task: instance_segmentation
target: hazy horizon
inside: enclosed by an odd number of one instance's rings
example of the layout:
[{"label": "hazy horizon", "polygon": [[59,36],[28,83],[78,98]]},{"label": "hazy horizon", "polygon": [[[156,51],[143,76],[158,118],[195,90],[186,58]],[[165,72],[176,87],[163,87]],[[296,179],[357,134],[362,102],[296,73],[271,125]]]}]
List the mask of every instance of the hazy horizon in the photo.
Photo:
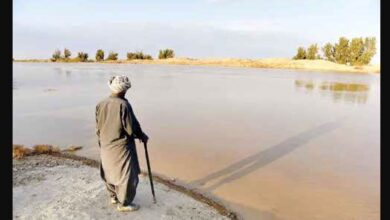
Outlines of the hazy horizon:
[{"label": "hazy horizon", "polygon": [[298,0],[286,1],[278,0],[270,2],[223,0],[204,0],[184,3],[180,1],[156,1],[134,2],[121,1],[109,2],[99,0],[92,2],[35,0],[15,0],[13,4],[13,58],[18,59],[49,59],[56,48],[62,50],[66,47],[71,50],[73,56],[82,51],[87,52],[92,59],[97,49],[102,49],[107,52],[114,51],[119,53],[119,58],[125,58],[128,51],[141,51],[156,57],[159,49],[170,48],[174,49],[177,57],[210,58],[252,58],[283,57],[290,58],[295,55],[297,46],[308,46],[313,43],[318,43],[321,48],[326,42],[335,43],[341,35],[348,38],[373,36],[377,38],[377,53],[371,63],[380,63],[380,9],[378,0],[341,0],[329,2],[310,0],[296,1]]}]

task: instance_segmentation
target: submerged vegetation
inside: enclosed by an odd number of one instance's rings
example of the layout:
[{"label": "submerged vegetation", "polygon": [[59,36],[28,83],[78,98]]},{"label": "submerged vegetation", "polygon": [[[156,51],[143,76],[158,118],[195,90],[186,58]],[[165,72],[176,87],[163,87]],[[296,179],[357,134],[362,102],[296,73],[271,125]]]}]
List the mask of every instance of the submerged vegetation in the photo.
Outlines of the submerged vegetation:
[{"label": "submerged vegetation", "polygon": [[[376,53],[376,37],[366,37],[364,40],[362,37],[358,38],[354,38],[350,40],[344,37],[340,37],[338,43],[332,44],[327,42],[322,49],[325,60],[333,62],[340,64],[345,64],[354,66],[358,66],[365,65],[369,64],[372,58]],[[296,55],[292,58],[296,60],[301,59],[307,59],[311,60],[316,59],[322,59],[318,53],[318,49],[317,44],[313,44],[306,51],[304,47],[299,47]]]}]

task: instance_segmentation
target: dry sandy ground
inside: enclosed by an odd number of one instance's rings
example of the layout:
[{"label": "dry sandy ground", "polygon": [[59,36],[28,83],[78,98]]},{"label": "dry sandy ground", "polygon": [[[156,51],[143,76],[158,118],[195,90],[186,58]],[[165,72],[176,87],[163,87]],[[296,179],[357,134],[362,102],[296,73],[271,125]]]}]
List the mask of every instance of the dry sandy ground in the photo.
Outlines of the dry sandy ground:
[{"label": "dry sandy ground", "polygon": [[[115,62],[129,63],[162,64],[193,65],[208,66],[240,67],[262,68],[289,69],[297,70],[316,71],[333,72],[356,73],[380,73],[380,65],[351,66],[332,62],[324,60],[294,60],[286,58],[275,58],[253,59],[238,59],[234,58],[220,59],[203,59],[181,58],[170,58],[172,59],[152,60],[141,60],[119,61],[112,61]],[[110,62],[109,60],[104,62]]]},{"label": "dry sandy ground", "polygon": [[114,205],[109,203],[108,195],[99,174],[99,170],[93,167],[82,164],[82,162],[70,159],[60,158],[47,155],[39,155],[35,156],[29,156],[19,160],[13,160],[13,219],[76,219],[80,220],[85,219],[113,219],[117,220],[126,219],[206,219],[230,219],[221,215],[213,208],[186,195],[178,192],[160,183],[156,182],[154,184],[156,192],[157,203],[153,205],[149,182],[147,176],[140,176],[140,183],[138,187],[135,202],[141,206],[140,210],[135,212],[125,213],[117,212]]},{"label": "dry sandy ground", "polygon": [[[275,58],[253,59],[239,59],[235,58],[215,59],[204,59],[182,58],[172,58],[168,59],[140,60],[120,60],[97,62],[100,63],[111,63],[116,64],[120,63],[143,64],[163,64],[186,65],[209,66],[238,67],[265,68],[287,69],[313,71],[355,73],[380,73],[380,65],[351,66],[332,62],[324,60],[294,60],[286,58]],[[48,60],[17,60],[16,62],[51,62]]]}]

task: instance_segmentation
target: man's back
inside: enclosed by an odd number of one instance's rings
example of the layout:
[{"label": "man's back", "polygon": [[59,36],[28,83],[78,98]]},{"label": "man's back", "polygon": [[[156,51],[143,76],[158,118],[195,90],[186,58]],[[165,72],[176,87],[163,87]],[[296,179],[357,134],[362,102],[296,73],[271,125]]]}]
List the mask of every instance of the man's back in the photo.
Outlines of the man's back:
[{"label": "man's back", "polygon": [[96,132],[99,138],[100,144],[104,146],[111,145],[123,144],[127,143],[128,139],[126,132],[123,127],[123,121],[124,113],[128,111],[128,106],[127,101],[121,98],[117,97],[110,96],[99,103],[96,107]]}]

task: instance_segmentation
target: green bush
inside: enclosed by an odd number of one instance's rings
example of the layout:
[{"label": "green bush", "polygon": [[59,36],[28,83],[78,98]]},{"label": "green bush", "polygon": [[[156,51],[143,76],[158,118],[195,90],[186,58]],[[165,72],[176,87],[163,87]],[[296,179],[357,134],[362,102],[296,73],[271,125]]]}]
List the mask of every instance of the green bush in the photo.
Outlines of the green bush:
[{"label": "green bush", "polygon": [[150,55],[144,55],[144,59],[149,60],[153,60],[152,56]]},{"label": "green bush", "polygon": [[60,59],[61,57],[61,51],[57,49],[57,51],[56,49],[52,56],[51,60],[55,62],[56,61]]},{"label": "green bush", "polygon": [[98,49],[100,50],[97,50],[95,57],[96,61],[103,61],[104,59],[104,51],[102,49]]},{"label": "green bush", "polygon": [[82,62],[87,62],[88,60],[88,54],[83,52],[79,52],[77,58]]},{"label": "green bush", "polygon": [[128,52],[127,54],[127,58],[128,60],[139,59],[143,59],[141,60],[145,59],[152,60],[152,56],[150,55],[144,54],[141,52]]},{"label": "green bush", "polygon": [[173,50],[171,49],[166,49],[162,50],[159,50],[158,58],[161,59],[174,58],[175,55]]},{"label": "green bush", "polygon": [[118,53],[112,52],[110,52],[107,58],[107,60],[117,60],[118,58]]}]

